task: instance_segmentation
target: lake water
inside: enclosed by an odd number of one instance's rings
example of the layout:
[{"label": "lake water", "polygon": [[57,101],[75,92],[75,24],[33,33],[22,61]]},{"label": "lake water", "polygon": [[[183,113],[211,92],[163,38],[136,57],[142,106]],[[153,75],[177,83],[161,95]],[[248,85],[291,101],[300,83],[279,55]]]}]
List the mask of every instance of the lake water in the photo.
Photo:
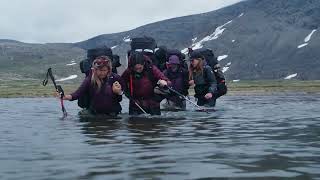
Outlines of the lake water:
[{"label": "lake water", "polygon": [[162,117],[146,118],[130,118],[127,113],[127,100],[123,102],[124,114],[117,120],[80,118],[77,114],[79,110],[75,102],[65,102],[66,108],[69,114],[68,118],[64,120],[59,119],[62,115],[58,100],[53,98],[26,98],[0,99],[0,179],[123,179],[190,179],[213,178],[242,179],[320,179],[320,96],[304,94],[292,95],[258,96],[227,96],[218,100],[216,111],[209,114],[194,111],[193,105],[188,105],[189,112],[163,112]]}]

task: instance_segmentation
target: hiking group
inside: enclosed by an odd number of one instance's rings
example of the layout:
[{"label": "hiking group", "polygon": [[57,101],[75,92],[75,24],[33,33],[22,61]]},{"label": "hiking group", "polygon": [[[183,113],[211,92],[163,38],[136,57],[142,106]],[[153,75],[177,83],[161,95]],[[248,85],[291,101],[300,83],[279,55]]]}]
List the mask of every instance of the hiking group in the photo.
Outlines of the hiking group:
[{"label": "hiking group", "polygon": [[[131,49],[127,52],[128,66],[121,75],[117,75],[117,67],[121,66],[119,56],[113,54],[111,48],[105,47],[99,47],[87,50],[87,58],[80,63],[80,69],[86,76],[79,88],[74,92],[68,95],[62,95],[63,100],[78,100],[78,105],[87,111],[92,114],[97,114],[118,115],[122,110],[120,103],[124,94],[129,100],[129,115],[137,115],[145,113],[153,115],[161,115],[160,102],[164,100],[163,106],[165,109],[186,110],[186,101],[190,101],[188,98],[188,92],[190,87],[194,87],[194,96],[197,101],[196,106],[207,107],[214,107],[218,98],[227,93],[227,89],[224,76],[216,58],[211,50],[203,48],[194,50],[190,48],[187,56],[176,49],[168,49],[164,46],[157,46],[156,41],[150,37],[138,37],[131,40]],[[186,63],[188,58],[191,63]]]}]

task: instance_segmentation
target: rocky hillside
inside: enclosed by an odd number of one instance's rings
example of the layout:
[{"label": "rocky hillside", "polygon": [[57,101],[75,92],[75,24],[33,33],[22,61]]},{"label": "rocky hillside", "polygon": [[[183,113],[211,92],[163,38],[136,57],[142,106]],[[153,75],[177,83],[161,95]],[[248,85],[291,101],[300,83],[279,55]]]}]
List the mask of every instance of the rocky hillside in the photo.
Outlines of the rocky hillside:
[{"label": "rocky hillside", "polygon": [[71,44],[32,44],[24,43],[16,41],[8,40],[0,40],[0,79],[8,80],[21,79],[43,79],[47,69],[52,66],[58,78],[62,78],[71,74],[76,74],[80,75],[78,62],[83,58],[86,51]]},{"label": "rocky hillside", "polygon": [[[23,76],[39,77],[43,68],[52,65],[62,69],[58,71],[58,76],[68,76],[72,74],[79,74],[78,65],[72,66],[67,64],[78,63],[84,56],[84,49],[95,47],[103,44],[112,47],[116,53],[124,55],[130,44],[130,38],[145,35],[154,37],[160,45],[165,45],[170,48],[174,47],[183,50],[188,47],[205,47],[213,49],[220,61],[229,80],[260,79],[278,79],[291,78],[308,80],[315,79],[320,79],[320,40],[320,33],[318,29],[320,22],[320,0],[248,0],[225,8],[207,13],[176,18],[146,25],[126,32],[101,35],[88,40],[72,44],[47,44],[43,45],[33,44],[26,44],[7,40],[0,43],[0,54],[1,72],[4,72],[2,64],[6,64],[6,70],[11,69],[16,70],[15,64],[25,68]],[[7,48],[8,44],[15,47],[11,50]],[[38,68],[32,70],[30,63]]]}]

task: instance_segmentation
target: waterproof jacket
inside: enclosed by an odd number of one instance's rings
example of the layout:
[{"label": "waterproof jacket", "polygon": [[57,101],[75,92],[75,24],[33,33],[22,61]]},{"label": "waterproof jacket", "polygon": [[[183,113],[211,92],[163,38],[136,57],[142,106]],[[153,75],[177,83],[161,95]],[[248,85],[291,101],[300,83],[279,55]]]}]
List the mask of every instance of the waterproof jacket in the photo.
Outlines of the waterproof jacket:
[{"label": "waterproof jacket", "polygon": [[122,109],[120,103],[122,100],[122,96],[120,95],[114,94],[112,90],[112,86],[114,82],[118,81],[122,87],[122,89],[125,85],[119,75],[112,73],[108,78],[104,79],[104,80],[100,89],[100,90],[91,83],[91,76],[86,77],[80,86],[76,91],[71,94],[73,100],[79,99],[82,96],[89,95],[90,100],[90,104],[89,109],[95,113],[99,114],[120,113]]},{"label": "waterproof jacket", "polygon": [[130,98],[129,109],[138,109],[135,104],[135,101],[139,103],[140,106],[147,109],[149,108],[153,108],[160,109],[160,102],[157,98],[156,100],[157,95],[154,92],[154,88],[156,87],[156,83],[160,80],[164,80],[169,81],[167,77],[164,76],[164,75],[156,66],[146,63],[143,72],[141,73],[141,77],[136,77],[134,71],[130,68],[126,69],[122,75],[123,76],[121,76],[125,83],[125,94]]},{"label": "waterproof jacket", "polygon": [[205,64],[203,71],[204,72],[193,72],[193,79],[195,83],[195,97],[199,98],[204,96],[208,93],[212,93],[213,95],[216,93],[217,89],[217,82],[213,71],[210,66],[206,65]]}]

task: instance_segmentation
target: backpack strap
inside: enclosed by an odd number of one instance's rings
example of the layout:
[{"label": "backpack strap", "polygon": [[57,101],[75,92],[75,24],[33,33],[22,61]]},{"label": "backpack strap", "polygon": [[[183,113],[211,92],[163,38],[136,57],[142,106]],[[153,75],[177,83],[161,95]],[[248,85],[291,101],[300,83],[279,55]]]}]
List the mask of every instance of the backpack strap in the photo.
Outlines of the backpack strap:
[{"label": "backpack strap", "polygon": [[148,65],[146,71],[148,79],[150,80],[154,88],[156,86],[157,82],[155,82],[156,80],[153,73],[153,69],[152,65]]},{"label": "backpack strap", "polygon": [[[209,88],[209,92],[214,93],[216,90],[218,82],[217,81],[214,73],[211,67],[209,66],[205,66],[204,70],[203,74],[204,72],[204,78],[207,83],[207,84]],[[209,74],[213,76],[212,77],[208,77]]]},{"label": "backpack strap", "polygon": [[130,96],[133,97],[133,78],[131,73],[130,75],[130,81],[129,79],[130,83],[129,86],[130,92]]},{"label": "backpack strap", "polygon": [[212,68],[214,72],[214,74],[218,82],[218,84],[221,83],[225,83],[225,77],[223,72],[222,72],[220,64],[217,64]]},{"label": "backpack strap", "polygon": [[205,81],[208,82],[208,78],[207,71],[208,69],[206,65],[203,70],[203,76]]}]

